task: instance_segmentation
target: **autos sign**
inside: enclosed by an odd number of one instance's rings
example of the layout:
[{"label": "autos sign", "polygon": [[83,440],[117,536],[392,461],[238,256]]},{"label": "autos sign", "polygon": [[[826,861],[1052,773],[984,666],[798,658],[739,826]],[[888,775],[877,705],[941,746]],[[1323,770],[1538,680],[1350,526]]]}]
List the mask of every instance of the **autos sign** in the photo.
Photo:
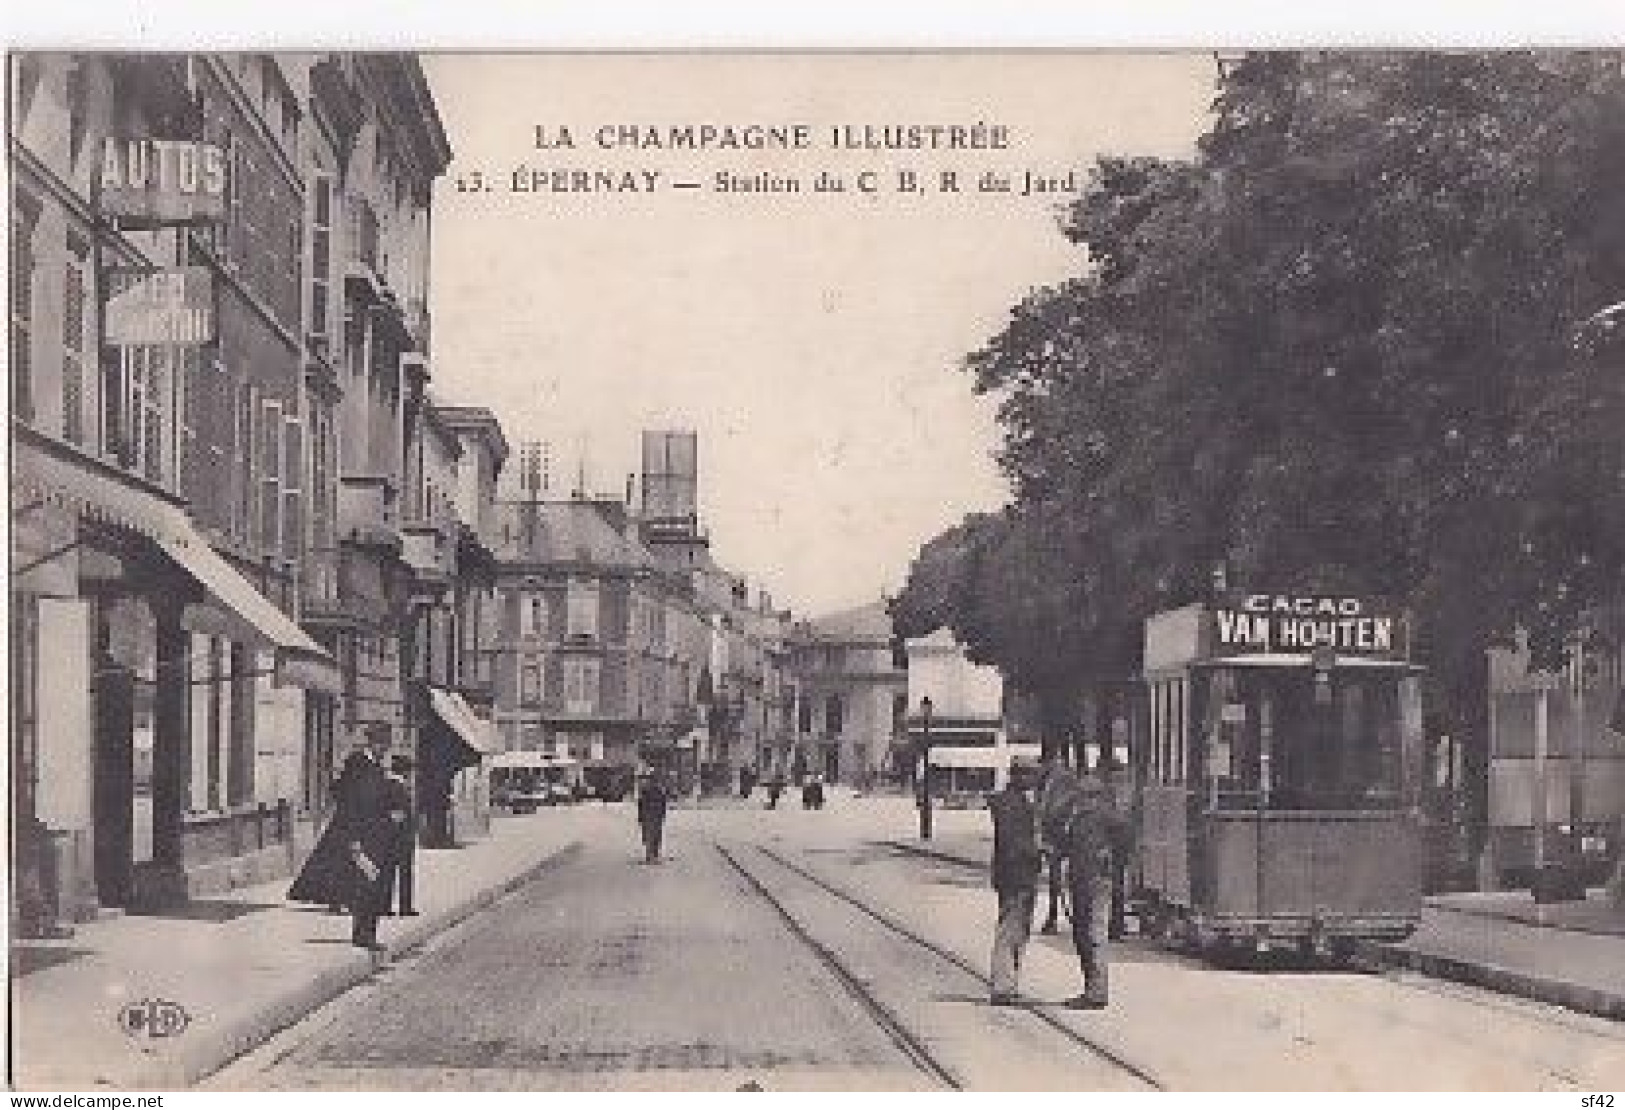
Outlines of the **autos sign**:
[{"label": "autos sign", "polygon": [[219,147],[195,141],[108,137],[104,144],[99,181],[101,210],[106,214],[135,225],[160,225],[218,221],[224,218],[227,177],[225,156]]}]

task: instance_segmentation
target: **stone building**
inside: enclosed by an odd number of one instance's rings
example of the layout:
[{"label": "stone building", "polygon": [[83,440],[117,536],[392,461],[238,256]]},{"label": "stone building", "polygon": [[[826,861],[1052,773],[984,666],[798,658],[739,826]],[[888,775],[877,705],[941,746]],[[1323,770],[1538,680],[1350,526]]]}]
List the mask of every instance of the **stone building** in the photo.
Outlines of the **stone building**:
[{"label": "stone building", "polygon": [[820,774],[828,781],[866,787],[899,779],[906,771],[906,757],[902,751],[907,707],[907,671],[896,653],[890,616],[883,600],[798,624],[790,641],[790,667],[798,687],[795,774]]}]

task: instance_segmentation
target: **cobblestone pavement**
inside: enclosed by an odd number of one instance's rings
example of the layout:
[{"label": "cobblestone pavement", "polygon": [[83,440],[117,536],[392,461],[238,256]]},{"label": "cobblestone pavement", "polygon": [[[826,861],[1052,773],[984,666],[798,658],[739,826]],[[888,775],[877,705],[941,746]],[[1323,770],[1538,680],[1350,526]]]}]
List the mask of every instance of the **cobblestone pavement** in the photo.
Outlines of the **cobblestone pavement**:
[{"label": "cobblestone pavement", "polygon": [[[1076,963],[1063,938],[1037,938],[1023,968],[1027,1010],[991,1010],[982,981],[993,901],[982,877],[961,866],[897,852],[877,842],[896,834],[894,807],[843,797],[822,814],[735,806],[673,812],[670,862],[651,867],[636,863],[633,829],[589,845],[578,857],[221,1074],[213,1085],[242,1087],[730,1090],[752,1082],[768,1090],[920,1089],[937,1085],[874,1015],[884,1010],[968,1088],[1076,1089],[1125,1086],[1108,1061],[1121,1061],[1166,1089],[1283,1090],[1583,1090],[1616,1088],[1625,1073],[1625,1030],[1615,1023],[1405,973],[1374,974],[1289,966],[1218,968],[1135,941],[1113,946],[1113,1006],[1103,1013],[1073,1013],[1056,1005],[1079,988]],[[717,844],[742,861],[781,908],[730,867]],[[940,958],[897,937],[907,930],[960,966],[932,966]],[[955,814],[947,823],[972,831],[986,814]],[[862,904],[820,895],[820,879]]]},{"label": "cobblestone pavement", "polygon": [[[691,830],[673,828],[668,860],[652,866],[639,863],[629,819],[625,842],[592,844],[578,858],[317,1017],[296,1033],[223,1073],[213,1086],[300,1088],[635,1089],[733,1089],[753,1081],[770,1089],[915,1089],[931,1086],[810,952],[792,939],[772,908],[753,895],[708,842]],[[266,1056],[281,1057],[264,1072],[256,1064]]]}]

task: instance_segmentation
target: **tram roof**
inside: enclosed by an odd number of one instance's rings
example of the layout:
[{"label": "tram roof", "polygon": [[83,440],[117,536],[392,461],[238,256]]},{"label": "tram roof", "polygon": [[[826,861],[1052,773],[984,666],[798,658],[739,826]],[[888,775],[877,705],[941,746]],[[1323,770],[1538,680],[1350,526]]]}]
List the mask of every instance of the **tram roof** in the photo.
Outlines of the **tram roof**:
[{"label": "tram roof", "polygon": [[[1225,667],[1290,669],[1295,668],[1309,669],[1315,665],[1310,653],[1249,653],[1193,659],[1182,666],[1209,668]],[[1410,660],[1349,655],[1335,656],[1334,669],[1389,670],[1404,670],[1418,672],[1426,669]],[[1178,669],[1167,666],[1164,670]]]}]

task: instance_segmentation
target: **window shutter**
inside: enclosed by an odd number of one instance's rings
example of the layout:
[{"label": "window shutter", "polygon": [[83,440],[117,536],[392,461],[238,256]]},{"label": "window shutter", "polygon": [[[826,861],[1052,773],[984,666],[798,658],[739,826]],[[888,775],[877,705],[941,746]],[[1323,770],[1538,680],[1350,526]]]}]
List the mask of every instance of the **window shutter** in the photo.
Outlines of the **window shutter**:
[{"label": "window shutter", "polygon": [[86,257],[89,247],[80,236],[70,232],[68,239],[68,254],[64,271],[64,308],[62,322],[63,365],[62,370],[62,437],[70,443],[82,444],[84,437],[84,408],[85,402],[84,371],[86,311]]},{"label": "window shutter", "polygon": [[[10,367],[12,412],[25,420],[33,420],[32,366],[33,342],[33,295],[37,262],[33,241],[41,206],[34,198],[19,190],[14,193],[12,234],[10,240]],[[17,56],[27,59],[27,54]]]},{"label": "window shutter", "polygon": [[283,424],[281,401],[263,399],[258,414],[258,484],[259,537],[258,550],[263,554],[275,554],[280,548],[281,527],[280,480]]},{"label": "window shutter", "polygon": [[310,268],[310,282],[309,327],[311,335],[325,338],[330,336],[332,247],[333,178],[325,173],[318,173],[312,181],[312,234]]},{"label": "window shutter", "polygon": [[291,560],[302,560],[305,553],[304,518],[303,514],[305,458],[304,447],[304,428],[297,417],[286,417],[284,421],[284,453],[282,469],[282,557]]},{"label": "window shutter", "polygon": [[232,536],[243,546],[253,550],[257,545],[257,522],[254,510],[255,475],[257,470],[254,434],[254,418],[257,402],[256,391],[252,385],[239,382],[236,389],[233,439],[236,463],[231,473],[234,503]]},{"label": "window shutter", "polygon": [[214,498],[211,477],[203,467],[197,433],[200,422],[207,415],[201,406],[200,368],[195,349],[177,348],[171,355],[175,377],[176,483],[183,495],[201,510],[200,514],[209,524],[214,522],[211,510]]}]

